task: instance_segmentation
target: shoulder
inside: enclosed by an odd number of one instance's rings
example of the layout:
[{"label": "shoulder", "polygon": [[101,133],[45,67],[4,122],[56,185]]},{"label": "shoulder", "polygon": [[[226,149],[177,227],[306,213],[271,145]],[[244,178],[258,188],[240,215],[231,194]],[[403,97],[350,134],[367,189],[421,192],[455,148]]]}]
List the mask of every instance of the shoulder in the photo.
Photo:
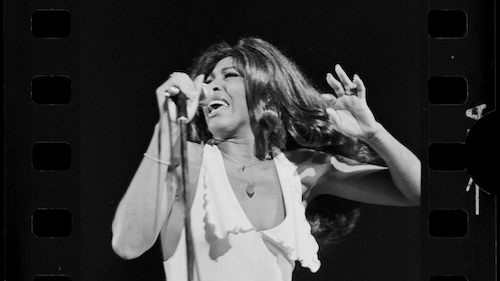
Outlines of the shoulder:
[{"label": "shoulder", "polygon": [[311,149],[305,148],[301,148],[291,151],[285,152],[285,156],[300,169],[311,167],[323,166],[324,165],[336,167],[337,166],[340,168],[344,166],[365,166],[359,162],[354,160],[340,155],[328,153]]},{"label": "shoulder", "polygon": [[298,173],[302,183],[307,189],[317,184],[318,180],[331,168],[330,158],[333,156],[323,152],[322,152],[311,149],[303,148],[285,152],[285,156],[295,165],[297,173]]},{"label": "shoulder", "polygon": [[343,156],[305,148],[301,148],[299,149],[285,152],[285,156],[294,164],[303,184],[304,185],[309,188],[313,187],[319,182],[323,180],[327,177],[329,182],[333,183],[337,180],[343,180],[350,175],[358,174],[360,172],[365,172],[385,169],[387,168],[374,165],[361,163],[352,159]]},{"label": "shoulder", "polygon": [[350,158],[346,157],[336,154],[332,154],[324,152],[306,148],[302,148],[291,151],[285,152],[285,156],[293,163],[296,165],[298,169],[308,167],[320,166],[325,165],[333,167],[333,168],[342,172],[358,171],[359,170],[386,169],[386,167],[370,164],[362,163]]},{"label": "shoulder", "polygon": [[329,154],[321,151],[317,151],[313,149],[305,148],[301,148],[294,150],[285,152],[285,156],[293,163],[297,166],[297,169],[309,168],[324,165],[331,165],[331,157],[338,157],[335,155]]}]

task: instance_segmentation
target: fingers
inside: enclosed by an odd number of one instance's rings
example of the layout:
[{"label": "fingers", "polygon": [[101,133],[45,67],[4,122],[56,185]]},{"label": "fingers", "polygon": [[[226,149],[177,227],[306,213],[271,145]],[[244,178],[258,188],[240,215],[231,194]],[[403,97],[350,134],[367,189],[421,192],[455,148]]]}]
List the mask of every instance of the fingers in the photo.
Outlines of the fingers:
[{"label": "fingers", "polygon": [[204,79],[204,75],[200,75],[196,77],[192,80],[186,73],[175,72],[170,75],[170,77],[165,84],[168,84],[167,92],[173,94],[177,94],[175,88],[177,88],[186,95],[188,99],[195,99],[201,90],[201,85]]},{"label": "fingers", "polygon": [[344,95],[344,89],[342,85],[339,81],[335,79],[331,73],[328,73],[326,79],[328,84],[331,86],[335,93],[339,98]]},{"label": "fingers", "polygon": [[363,82],[357,74],[355,74],[353,78],[353,82],[355,85],[357,89],[357,96],[360,98],[365,99],[366,97],[366,90],[365,86]]},{"label": "fingers", "polygon": [[366,89],[363,82],[357,74],[353,75],[353,80],[350,80],[348,76],[341,66],[338,63],[335,67],[335,71],[337,75],[339,80],[335,79],[333,75],[330,73],[327,74],[327,81],[330,86],[334,89],[335,93],[339,98],[342,96],[347,95],[356,96],[364,99],[366,95]]},{"label": "fingers", "polygon": [[169,97],[174,96],[181,92],[185,94],[187,98],[192,101],[197,102],[200,94],[202,90],[202,86],[204,79],[204,75],[202,74],[197,76],[192,80],[186,73],[175,72],[171,74],[169,79],[157,88],[157,93],[159,100],[162,96]]},{"label": "fingers", "polygon": [[338,63],[336,66],[335,64],[335,71],[337,74],[344,87],[344,89],[348,91],[349,89],[353,87],[353,83],[342,68]]},{"label": "fingers", "polygon": [[205,75],[201,74],[197,76],[196,76],[193,81],[194,83],[194,92],[193,92],[191,97],[187,97],[194,103],[198,104],[200,96],[202,89],[202,85],[204,81],[205,77]]},{"label": "fingers", "polygon": [[191,120],[197,112],[200,96],[204,79],[204,75],[199,75],[192,79],[185,73],[175,72],[170,75],[168,80],[158,87],[156,91],[160,113],[162,114],[168,110],[171,120],[176,120],[176,104],[170,99],[166,99],[169,97],[174,96],[182,92],[188,99],[187,103],[188,119]]},{"label": "fingers", "polygon": [[333,75],[330,73],[327,74],[327,81],[330,86],[334,89],[335,93],[339,98],[344,95],[345,95],[347,91],[348,93],[352,90],[351,89],[356,87],[358,85],[351,81],[350,79],[342,68],[339,64],[335,64],[335,71],[339,80],[335,79]]}]

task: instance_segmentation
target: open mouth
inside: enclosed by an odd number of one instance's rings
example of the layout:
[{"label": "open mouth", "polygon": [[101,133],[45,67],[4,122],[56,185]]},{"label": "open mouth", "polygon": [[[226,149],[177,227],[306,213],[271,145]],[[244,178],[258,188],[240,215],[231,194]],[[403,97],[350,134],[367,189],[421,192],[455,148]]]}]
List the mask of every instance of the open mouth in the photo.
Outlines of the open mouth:
[{"label": "open mouth", "polygon": [[224,100],[220,99],[215,99],[210,102],[207,107],[208,107],[208,112],[211,113],[217,111],[222,110],[229,107],[229,103]]}]

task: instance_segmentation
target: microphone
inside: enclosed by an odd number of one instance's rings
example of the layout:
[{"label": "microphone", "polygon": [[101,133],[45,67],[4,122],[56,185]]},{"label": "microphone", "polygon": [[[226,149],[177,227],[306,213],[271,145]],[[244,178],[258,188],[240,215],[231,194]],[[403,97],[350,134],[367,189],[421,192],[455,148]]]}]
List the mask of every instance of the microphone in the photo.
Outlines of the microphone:
[{"label": "microphone", "polygon": [[[199,99],[199,105],[202,106],[206,106],[212,99],[213,101],[214,95],[213,90],[208,87],[206,87],[202,86]],[[179,95],[181,92],[179,88],[174,86],[172,86],[163,94],[168,97],[173,97]]]}]

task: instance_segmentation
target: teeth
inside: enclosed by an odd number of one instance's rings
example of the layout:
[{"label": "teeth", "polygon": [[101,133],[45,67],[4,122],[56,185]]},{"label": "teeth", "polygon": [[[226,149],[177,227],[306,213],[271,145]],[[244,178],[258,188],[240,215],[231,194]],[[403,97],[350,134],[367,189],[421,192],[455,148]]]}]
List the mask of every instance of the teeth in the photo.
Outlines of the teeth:
[{"label": "teeth", "polygon": [[219,109],[221,107],[228,107],[229,105],[226,101],[222,100],[212,100],[208,105],[208,109],[209,107],[210,112],[214,110]]}]

